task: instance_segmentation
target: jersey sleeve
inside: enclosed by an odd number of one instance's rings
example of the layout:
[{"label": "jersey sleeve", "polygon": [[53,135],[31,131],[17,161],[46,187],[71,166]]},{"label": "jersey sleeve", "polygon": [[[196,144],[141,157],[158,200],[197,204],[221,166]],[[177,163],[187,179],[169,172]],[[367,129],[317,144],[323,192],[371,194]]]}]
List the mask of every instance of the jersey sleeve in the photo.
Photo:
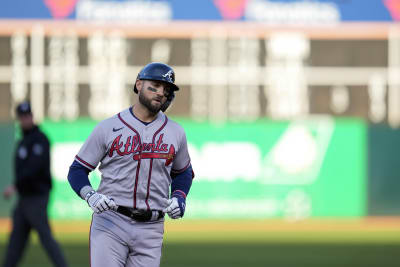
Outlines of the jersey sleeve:
[{"label": "jersey sleeve", "polygon": [[93,171],[97,166],[105,154],[107,149],[106,144],[105,132],[103,124],[99,123],[94,129],[81,148],[75,158],[78,162],[90,170]]},{"label": "jersey sleeve", "polygon": [[172,167],[172,173],[176,173],[175,174],[183,172],[190,166],[190,156],[189,156],[187,140],[186,135],[182,128],[182,135],[181,133],[179,144],[179,148],[175,156]]}]

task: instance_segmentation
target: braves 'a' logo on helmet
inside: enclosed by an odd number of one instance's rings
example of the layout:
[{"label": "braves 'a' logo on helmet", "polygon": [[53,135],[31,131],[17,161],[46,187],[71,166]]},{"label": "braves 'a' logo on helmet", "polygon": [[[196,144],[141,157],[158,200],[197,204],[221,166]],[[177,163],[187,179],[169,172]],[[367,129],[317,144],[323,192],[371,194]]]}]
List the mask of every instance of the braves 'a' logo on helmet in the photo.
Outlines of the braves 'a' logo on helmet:
[{"label": "braves 'a' logo on helmet", "polygon": [[173,77],[174,74],[172,70],[169,70],[168,72],[161,76],[165,77],[163,78],[168,78],[169,82],[173,82],[172,83],[174,82]]}]

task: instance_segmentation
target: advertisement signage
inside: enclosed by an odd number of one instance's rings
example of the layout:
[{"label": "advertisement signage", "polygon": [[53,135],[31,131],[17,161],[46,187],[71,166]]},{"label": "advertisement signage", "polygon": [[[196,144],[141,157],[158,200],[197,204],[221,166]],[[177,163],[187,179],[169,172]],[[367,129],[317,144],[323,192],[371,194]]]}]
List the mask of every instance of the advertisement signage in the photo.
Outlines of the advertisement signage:
[{"label": "advertisement signage", "polygon": [[[366,124],[358,120],[335,120],[329,117],[317,117],[286,122],[262,120],[250,123],[228,123],[221,125],[216,125],[205,122],[201,123],[188,120],[177,120],[186,130],[195,177],[191,191],[188,197],[186,218],[284,218],[295,220],[311,217],[350,217],[365,216],[366,209]],[[57,219],[77,219],[90,218],[90,210],[84,201],[77,196],[70,187],[67,180],[68,169],[80,147],[96,124],[96,121],[80,120],[72,123],[46,122],[41,125],[52,141],[52,171],[55,184],[50,207],[50,216]],[[89,175],[94,188],[98,186],[101,174],[96,170]]]},{"label": "advertisement signage", "polygon": [[196,1],[176,0],[32,0],[28,1],[22,0],[3,0],[0,9],[0,18],[15,19],[49,19],[90,20],[133,22],[181,21],[188,20],[211,21],[251,21],[267,23],[332,23],[352,21],[376,22],[381,21],[400,21],[400,8],[397,0],[355,0],[349,1],[327,0],[207,0]]}]

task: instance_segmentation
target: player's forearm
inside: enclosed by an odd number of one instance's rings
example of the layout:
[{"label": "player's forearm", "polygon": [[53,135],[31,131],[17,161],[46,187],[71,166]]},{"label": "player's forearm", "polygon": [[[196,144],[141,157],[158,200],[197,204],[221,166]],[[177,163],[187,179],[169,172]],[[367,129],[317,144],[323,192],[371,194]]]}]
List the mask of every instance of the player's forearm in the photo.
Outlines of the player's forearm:
[{"label": "player's forearm", "polygon": [[194,177],[194,173],[193,172],[191,164],[184,172],[174,175],[171,186],[171,192],[180,191],[184,193],[186,198],[186,196],[189,192],[190,188],[192,184],[192,181]]},{"label": "player's forearm", "polygon": [[92,188],[88,177],[90,170],[86,168],[76,161],[74,161],[72,165],[70,167],[68,175],[68,180],[72,188],[78,196],[82,197],[81,190],[82,192],[85,188],[85,192],[88,187]]}]

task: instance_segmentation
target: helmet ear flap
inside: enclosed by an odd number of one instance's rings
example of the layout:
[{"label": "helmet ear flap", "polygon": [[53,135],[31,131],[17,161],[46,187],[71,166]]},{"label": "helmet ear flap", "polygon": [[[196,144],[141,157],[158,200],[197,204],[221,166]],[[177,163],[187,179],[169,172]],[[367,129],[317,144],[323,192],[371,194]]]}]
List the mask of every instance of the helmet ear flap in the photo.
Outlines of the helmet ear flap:
[{"label": "helmet ear flap", "polygon": [[174,91],[172,91],[167,98],[166,102],[161,106],[161,111],[164,112],[166,111],[174,99],[175,98],[175,94]]}]

